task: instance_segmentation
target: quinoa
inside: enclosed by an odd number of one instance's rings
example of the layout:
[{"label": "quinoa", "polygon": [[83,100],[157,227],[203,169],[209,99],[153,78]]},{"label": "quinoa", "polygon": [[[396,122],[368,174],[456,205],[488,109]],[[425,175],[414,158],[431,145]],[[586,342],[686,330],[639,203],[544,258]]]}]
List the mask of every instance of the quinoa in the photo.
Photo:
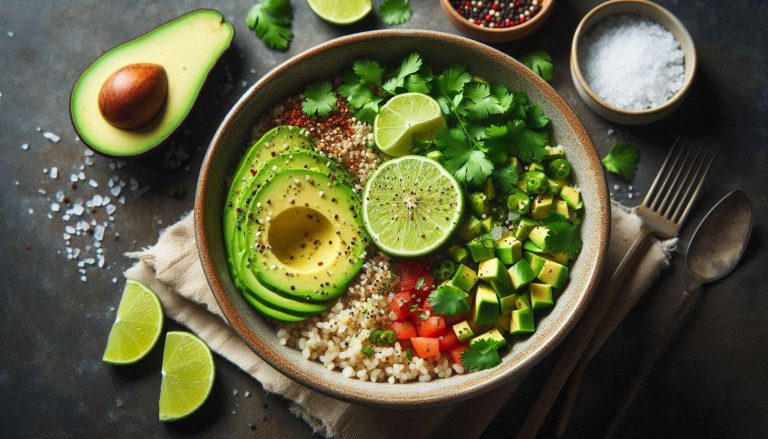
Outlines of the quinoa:
[{"label": "quinoa", "polygon": [[[371,331],[386,327],[395,317],[389,308],[397,278],[392,269],[389,257],[377,251],[369,251],[359,273],[349,286],[348,290],[330,310],[296,324],[276,323],[279,344],[300,350],[305,359],[319,362],[330,371],[338,371],[345,377],[374,382],[404,383],[411,381],[428,382],[435,378],[443,378],[464,373],[463,367],[452,362],[448,356],[439,355],[433,358],[425,359],[412,355],[400,341],[388,346],[375,346],[369,340]],[[301,110],[302,95],[298,95],[277,106],[253,128],[253,137],[258,138],[269,128],[279,125],[292,125],[307,129],[316,141],[316,150],[338,162],[350,172],[356,181],[355,190],[361,193],[368,176],[382,163],[382,158],[373,147],[372,127],[350,115],[343,98],[339,97],[336,112],[324,118],[306,116]]]}]

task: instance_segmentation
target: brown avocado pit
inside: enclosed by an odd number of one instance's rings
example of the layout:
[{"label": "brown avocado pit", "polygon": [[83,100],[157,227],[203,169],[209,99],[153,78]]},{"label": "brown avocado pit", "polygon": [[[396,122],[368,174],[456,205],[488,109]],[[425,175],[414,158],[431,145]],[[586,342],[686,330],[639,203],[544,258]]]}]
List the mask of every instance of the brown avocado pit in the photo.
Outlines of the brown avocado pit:
[{"label": "brown avocado pit", "polygon": [[137,129],[150,123],[162,110],[167,97],[168,79],[165,69],[162,65],[147,63],[137,63],[122,67],[109,76],[101,88],[98,99],[99,109],[106,120],[115,127],[127,130]]}]

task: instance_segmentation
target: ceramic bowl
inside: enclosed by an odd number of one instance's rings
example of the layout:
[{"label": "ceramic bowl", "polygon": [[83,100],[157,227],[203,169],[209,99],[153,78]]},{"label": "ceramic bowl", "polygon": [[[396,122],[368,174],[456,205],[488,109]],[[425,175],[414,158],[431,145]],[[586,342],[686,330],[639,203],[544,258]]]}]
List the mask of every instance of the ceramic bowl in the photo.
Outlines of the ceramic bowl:
[{"label": "ceramic bowl", "polygon": [[[666,9],[652,2],[644,0],[614,0],[602,4],[594,8],[582,19],[575,32],[572,42],[570,61],[570,67],[572,79],[578,93],[588,106],[602,117],[613,122],[628,125],[642,125],[658,121],[668,116],[681,104],[691,87],[697,68],[696,52],[692,38],[682,23]],[[660,106],[644,110],[626,110],[610,104],[599,97],[589,86],[580,68],[579,47],[581,40],[595,24],[607,17],[620,14],[631,14],[644,16],[659,23],[675,36],[680,45],[684,55],[684,62],[685,70],[683,87],[666,102]]]},{"label": "ceramic bowl", "polygon": [[[268,73],[250,88],[228,113],[215,134],[203,162],[197,187],[194,217],[198,250],[206,276],[223,313],[229,323],[255,353],[283,374],[315,390],[340,399],[362,404],[400,408],[422,407],[460,400],[489,391],[521,375],[554,349],[576,323],[586,306],[601,271],[608,239],[610,217],[608,192],[598,153],[582,123],[555,90],[524,66],[501,52],[466,38],[436,32],[412,30],[386,30],[355,34],[327,42],[294,57]],[[493,82],[503,83],[511,89],[524,91],[551,118],[554,139],[567,147],[567,155],[572,164],[576,183],[581,189],[586,208],[582,231],[584,242],[583,250],[571,270],[573,274],[567,289],[560,294],[553,310],[539,322],[535,333],[515,344],[499,367],[424,383],[391,384],[367,382],[345,378],[337,371],[329,371],[319,363],[303,359],[300,351],[281,346],[278,342],[274,326],[250,307],[236,289],[227,264],[222,228],[222,213],[227,189],[227,177],[239,161],[251,138],[251,129],[261,115],[283,100],[302,91],[308,82],[336,77],[356,59],[369,58],[391,65],[417,49],[427,62],[438,70],[458,61],[467,63],[470,70]]]},{"label": "ceramic bowl", "polygon": [[464,17],[450,4],[449,0],[440,0],[441,7],[453,25],[463,33],[470,37],[479,41],[490,42],[505,42],[517,40],[525,37],[531,34],[537,30],[546,22],[554,8],[555,0],[538,0],[541,5],[541,10],[531,19],[520,25],[508,28],[490,28],[477,25],[471,22]]}]

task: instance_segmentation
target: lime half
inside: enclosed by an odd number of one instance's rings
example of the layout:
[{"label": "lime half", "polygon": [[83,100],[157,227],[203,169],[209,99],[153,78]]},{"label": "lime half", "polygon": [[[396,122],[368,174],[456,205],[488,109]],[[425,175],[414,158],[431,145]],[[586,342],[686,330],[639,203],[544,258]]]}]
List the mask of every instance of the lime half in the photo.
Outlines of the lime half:
[{"label": "lime half", "polygon": [[148,354],[159,338],[163,322],[163,310],[158,298],[149,288],[129,278],[126,282],[117,312],[115,321],[111,329],[102,361],[113,364],[128,364],[136,362]]},{"label": "lime half", "polygon": [[209,394],[213,385],[215,369],[212,355],[206,344],[196,336],[187,332],[174,331],[167,332],[163,356],[161,389],[159,403],[159,420],[164,421],[173,421],[187,416],[203,405]]},{"label": "lime half", "polygon": [[388,254],[400,257],[417,257],[428,253],[436,249],[447,240],[460,222],[463,206],[463,197],[461,189],[455,178],[437,162],[423,156],[409,155],[385,162],[369,177],[363,196],[363,212],[365,226],[375,245]]},{"label": "lime half", "polygon": [[369,14],[372,9],[372,0],[307,0],[310,7],[316,15],[329,22],[338,25],[348,25],[359,21]]},{"label": "lime half", "polygon": [[389,100],[381,109],[374,122],[374,140],[379,149],[386,154],[397,157],[405,155],[409,153],[414,140],[424,140],[433,138],[436,133],[447,126],[439,105],[435,100],[425,94],[417,93],[405,93],[396,96]]}]

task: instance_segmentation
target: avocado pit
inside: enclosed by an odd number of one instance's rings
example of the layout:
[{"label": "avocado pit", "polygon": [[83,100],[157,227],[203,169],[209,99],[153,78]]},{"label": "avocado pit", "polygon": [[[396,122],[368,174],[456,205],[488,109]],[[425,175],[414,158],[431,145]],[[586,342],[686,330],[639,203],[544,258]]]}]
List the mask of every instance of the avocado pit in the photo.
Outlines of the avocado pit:
[{"label": "avocado pit", "polygon": [[104,83],[99,94],[98,101],[100,112],[110,124],[120,129],[131,130],[145,126],[153,120],[162,110],[166,100],[168,83],[167,73],[162,65],[147,63],[137,63],[125,66],[114,72]]}]

